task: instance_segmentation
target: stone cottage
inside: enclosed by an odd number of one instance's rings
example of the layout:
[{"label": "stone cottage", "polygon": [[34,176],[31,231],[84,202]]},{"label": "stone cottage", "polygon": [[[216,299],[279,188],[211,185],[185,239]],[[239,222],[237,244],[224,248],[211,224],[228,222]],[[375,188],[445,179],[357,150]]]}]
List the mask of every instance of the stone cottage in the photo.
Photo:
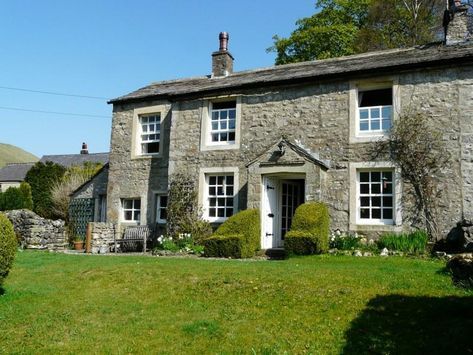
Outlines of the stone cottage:
[{"label": "stone cottage", "polygon": [[238,211],[248,208],[260,208],[262,223],[261,247],[268,248],[281,246],[296,207],[304,201],[323,201],[329,206],[332,229],[370,233],[401,230],[410,226],[402,205],[404,188],[399,169],[387,160],[373,160],[370,152],[375,141],[385,139],[393,122],[403,114],[420,112],[428,116],[432,125],[441,130],[451,159],[449,167],[443,172],[440,226],[445,233],[460,219],[473,213],[473,43],[468,38],[471,25],[458,25],[457,21],[469,21],[466,11],[457,9],[450,20],[455,32],[447,35],[448,42],[413,48],[380,51],[332,59],[307,62],[239,72],[233,72],[233,58],[228,49],[228,34],[220,33],[220,49],[212,54],[212,74],[204,77],[158,82],[110,101],[113,106],[113,117],[107,193],[107,221],[123,226],[138,224],[161,225],[166,222],[167,191],[171,175],[184,172],[197,182],[203,217],[213,223],[221,223]]}]

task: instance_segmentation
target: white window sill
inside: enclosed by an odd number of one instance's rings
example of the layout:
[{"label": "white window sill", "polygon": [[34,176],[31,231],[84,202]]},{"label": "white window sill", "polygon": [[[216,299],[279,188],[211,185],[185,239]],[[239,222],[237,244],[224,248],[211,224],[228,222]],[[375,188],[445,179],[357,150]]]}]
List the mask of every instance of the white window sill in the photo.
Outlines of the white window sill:
[{"label": "white window sill", "polygon": [[223,143],[225,144],[220,143],[216,144],[208,143],[200,148],[203,151],[222,150],[230,150],[239,149],[239,145],[238,145],[234,142],[230,143]]},{"label": "white window sill", "polygon": [[355,224],[350,224],[348,228],[352,231],[361,232],[402,232],[403,228],[402,229],[402,225],[388,224],[374,224],[359,223]]},{"label": "white window sill", "polygon": [[351,136],[350,139],[349,143],[359,143],[372,142],[389,139],[388,138],[390,133],[386,132],[371,132],[373,133],[360,134],[354,135],[356,136]]},{"label": "white window sill", "polygon": [[210,223],[222,223],[226,221],[230,217],[222,217],[218,218],[212,217],[206,217],[205,219]]}]

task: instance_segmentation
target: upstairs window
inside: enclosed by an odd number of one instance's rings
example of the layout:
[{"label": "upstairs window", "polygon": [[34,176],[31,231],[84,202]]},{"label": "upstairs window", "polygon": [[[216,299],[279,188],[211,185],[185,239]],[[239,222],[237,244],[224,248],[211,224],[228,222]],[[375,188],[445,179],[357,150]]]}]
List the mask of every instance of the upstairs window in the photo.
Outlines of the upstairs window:
[{"label": "upstairs window", "polygon": [[393,92],[392,88],[382,88],[384,89],[368,90],[358,90],[358,130],[361,134],[366,133],[377,133],[375,132],[383,133],[389,131],[392,125],[393,97]]},{"label": "upstairs window", "polygon": [[141,154],[144,155],[151,154],[155,154],[159,153],[160,149],[160,127],[161,123],[160,120],[161,118],[159,112],[158,114],[146,115],[139,116],[141,133],[140,135],[141,149]]},{"label": "upstairs window", "polygon": [[236,137],[236,101],[215,102],[211,103],[210,114],[210,139],[209,143],[213,145],[224,144],[234,144]]}]

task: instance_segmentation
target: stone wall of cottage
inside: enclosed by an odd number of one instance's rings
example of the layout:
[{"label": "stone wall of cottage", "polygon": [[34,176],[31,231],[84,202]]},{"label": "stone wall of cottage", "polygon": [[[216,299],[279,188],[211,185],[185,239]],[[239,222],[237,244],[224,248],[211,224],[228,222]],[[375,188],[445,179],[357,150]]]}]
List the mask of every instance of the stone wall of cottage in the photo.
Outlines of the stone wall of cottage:
[{"label": "stone wall of cottage", "polygon": [[91,252],[94,254],[102,254],[110,252],[113,246],[114,238],[116,230],[116,226],[112,223],[94,222],[90,222],[89,225],[91,236]]},{"label": "stone wall of cottage", "polygon": [[[120,197],[149,196],[152,189],[166,188],[169,159],[169,174],[176,172],[186,172],[199,181],[199,168],[236,167],[239,171],[239,209],[247,208],[248,191],[258,189],[254,181],[248,182],[247,164],[264,152],[283,136],[294,142],[298,142],[331,164],[324,177],[324,188],[320,193],[321,199],[329,205],[333,229],[349,230],[350,226],[349,217],[350,186],[349,171],[350,162],[371,162],[373,143],[350,143],[350,82],[346,80],[333,80],[302,85],[256,89],[236,92],[220,93],[239,96],[241,101],[240,149],[201,151],[201,129],[205,99],[190,99],[172,104],[172,119],[165,129],[165,135],[170,141],[170,155],[158,160],[142,159],[130,160],[131,132],[131,123],[134,105],[115,106],[112,134],[112,150],[110,160],[109,199],[109,217],[115,217]],[[442,131],[450,161],[449,167],[443,171],[441,213],[439,221],[443,231],[447,232],[465,214],[473,214],[473,189],[471,177],[473,173],[473,68],[457,68],[453,69],[425,70],[396,73],[399,89],[401,114],[423,112],[431,117],[431,124]],[[362,227],[361,230],[376,230],[377,228]],[[140,105],[155,105],[155,101]],[[408,220],[404,217],[404,224],[408,227]],[[366,77],[351,80],[370,79]]]},{"label": "stone wall of cottage", "polygon": [[98,174],[92,179],[85,184],[80,190],[76,191],[72,198],[98,198],[98,196],[107,194],[108,170],[109,169],[105,168]]},{"label": "stone wall of cottage", "polygon": [[[154,218],[154,196],[156,192],[166,191],[168,185],[169,141],[171,118],[171,103],[162,101],[155,101],[132,105],[115,105],[113,115],[107,196],[107,221],[114,223],[120,222],[121,200],[125,198],[141,198],[141,224],[151,224]],[[144,157],[136,156],[133,151],[135,143],[133,136],[135,128],[133,126],[134,110],[148,106],[160,106],[162,119],[161,128],[161,144],[162,150],[160,155],[155,157]]]}]

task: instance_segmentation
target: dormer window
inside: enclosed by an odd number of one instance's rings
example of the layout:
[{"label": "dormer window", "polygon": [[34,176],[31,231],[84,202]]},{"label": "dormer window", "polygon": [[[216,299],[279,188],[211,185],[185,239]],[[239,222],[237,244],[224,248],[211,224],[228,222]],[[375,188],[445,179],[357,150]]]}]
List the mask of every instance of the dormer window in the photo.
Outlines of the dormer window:
[{"label": "dormer window", "polygon": [[388,88],[371,90],[359,90],[358,95],[358,131],[360,134],[377,132],[382,133],[389,131],[392,125],[393,98],[392,91],[392,87]]},{"label": "dormer window", "polygon": [[210,144],[234,144],[236,135],[236,100],[231,100],[233,101],[217,102],[211,103],[210,116],[211,121],[210,124]]}]

